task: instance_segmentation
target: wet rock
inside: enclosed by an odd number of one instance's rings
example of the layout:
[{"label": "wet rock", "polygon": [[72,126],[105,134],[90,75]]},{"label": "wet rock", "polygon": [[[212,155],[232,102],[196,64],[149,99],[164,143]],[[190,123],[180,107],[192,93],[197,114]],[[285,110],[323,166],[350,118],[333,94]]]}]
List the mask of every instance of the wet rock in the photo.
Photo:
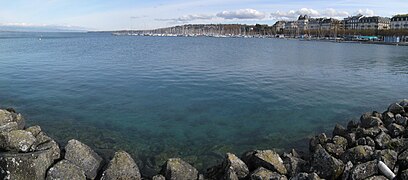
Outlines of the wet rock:
[{"label": "wet rock", "polygon": [[383,115],[383,119],[384,119],[383,121],[386,126],[387,126],[392,123],[395,123],[395,117],[393,113],[389,112],[385,112]]},{"label": "wet rock", "polygon": [[85,172],[79,168],[79,167],[67,160],[61,160],[49,169],[47,173],[47,177],[46,180],[84,180],[86,179]]},{"label": "wet rock", "polygon": [[4,125],[11,122],[16,122],[18,125],[18,129],[23,129],[25,125],[25,121],[21,114],[18,114],[12,111],[12,112],[5,110],[0,109],[0,126]]},{"label": "wet rock", "polygon": [[342,174],[344,167],[344,163],[330,155],[321,145],[318,145],[316,151],[312,156],[311,166],[316,172],[319,176],[328,179],[337,179]]},{"label": "wet rock", "polygon": [[328,140],[328,139],[325,133],[322,133],[316,136],[312,137],[309,143],[309,148],[310,152],[314,152],[316,149],[317,145],[324,145]]},{"label": "wet rock", "polygon": [[341,178],[342,180],[346,180],[350,179],[354,165],[353,164],[351,161],[348,161],[345,166],[344,171]]},{"label": "wet rock", "polygon": [[356,180],[361,180],[369,177],[374,175],[378,173],[378,165],[377,167],[378,162],[375,160],[373,161],[371,161],[357,165],[354,167],[351,173],[351,178],[349,179]]},{"label": "wet rock", "polygon": [[179,158],[172,158],[167,161],[163,167],[162,172],[163,175],[165,176],[166,180],[171,180],[196,179],[198,178],[198,171],[192,166],[186,162],[185,162]]},{"label": "wet rock", "polygon": [[366,113],[364,114],[360,117],[361,127],[366,128],[372,127],[381,126],[383,123],[380,118],[372,116],[372,113]]},{"label": "wet rock", "polygon": [[33,136],[36,136],[42,131],[40,126],[36,125],[37,126],[32,126],[25,129],[26,131],[31,132]]},{"label": "wet rock", "polygon": [[46,172],[49,167],[53,164],[54,160],[52,154],[53,154],[52,150],[44,150],[40,151],[25,153],[18,153],[10,152],[0,153],[0,179],[15,179],[22,180],[41,179],[45,179]]},{"label": "wet rock", "polygon": [[401,136],[404,133],[405,129],[404,127],[395,123],[390,124],[387,128],[389,131],[389,133],[393,138]]},{"label": "wet rock", "polygon": [[278,173],[274,172],[271,171],[262,167],[259,168],[255,170],[255,171],[251,173],[250,178],[252,180],[287,180],[287,177]]},{"label": "wet rock", "polygon": [[29,151],[31,146],[35,143],[36,139],[30,132],[22,130],[13,130],[13,131],[1,133],[0,136],[0,148],[8,151],[23,152],[27,152]]},{"label": "wet rock", "polygon": [[286,152],[283,156],[283,161],[286,168],[289,176],[293,176],[305,170],[307,170],[308,162],[300,158],[295,156],[292,154],[286,154]]},{"label": "wet rock", "polygon": [[395,103],[391,104],[388,108],[388,111],[393,113],[394,114],[403,114],[405,112],[404,109],[401,105],[397,103]]},{"label": "wet rock", "polygon": [[164,176],[162,175],[156,175],[152,177],[152,180],[166,180]]},{"label": "wet rock", "polygon": [[113,158],[108,165],[107,169],[103,172],[101,179],[104,180],[126,179],[129,180],[141,180],[141,176],[137,165],[130,155],[127,152],[123,151],[120,151],[116,152]]},{"label": "wet rock", "polygon": [[403,100],[398,104],[405,108],[406,107],[408,107],[408,99],[405,99]]},{"label": "wet rock", "polygon": [[0,132],[9,132],[13,130],[18,130],[18,124],[15,122],[11,122],[7,123],[3,125],[0,126]]},{"label": "wet rock", "polygon": [[356,122],[352,120],[348,122],[347,126],[347,130],[349,131],[353,131],[358,128],[359,124]]},{"label": "wet rock", "polygon": [[372,157],[374,153],[374,148],[370,146],[357,146],[349,149],[343,154],[341,159],[345,162],[351,161],[354,164],[358,164],[362,162],[366,162],[372,160]]},{"label": "wet rock", "polygon": [[333,136],[340,136],[345,137],[347,133],[348,133],[346,128],[338,124],[336,124],[334,129],[332,133]]},{"label": "wet rock", "polygon": [[395,120],[397,124],[406,127],[404,126],[408,126],[407,125],[408,118],[406,117],[401,116],[403,115],[397,114],[395,116]]},{"label": "wet rock", "polygon": [[86,145],[74,139],[70,140],[69,140],[65,148],[66,153],[65,154],[65,158],[85,171],[86,177],[90,179],[95,179],[99,170],[102,160],[102,158],[89,147]]},{"label": "wet rock", "polygon": [[270,170],[275,171],[281,174],[287,174],[287,169],[286,169],[280,156],[275,152],[271,150],[255,150],[257,151],[252,151],[245,153],[242,159],[248,166],[250,170],[253,169],[260,168],[258,167],[263,167]]},{"label": "wet rock", "polygon": [[236,156],[235,155],[231,153],[227,153],[224,160],[221,165],[218,165],[207,170],[207,177],[209,177],[212,179],[219,179],[227,174],[230,169],[235,173],[238,178],[242,178],[246,177],[249,173],[249,170],[246,164]]},{"label": "wet rock", "polygon": [[225,174],[224,175],[222,179],[225,180],[239,180],[239,179],[236,173],[232,168],[233,167],[229,167]]},{"label": "wet rock", "polygon": [[377,148],[380,149],[385,149],[387,147],[389,142],[390,142],[391,138],[392,137],[387,134],[383,132],[381,132],[375,139],[375,143]]},{"label": "wet rock", "polygon": [[388,149],[384,149],[386,150],[376,150],[374,156],[374,158],[378,160],[379,161],[383,161],[390,169],[394,169],[395,166],[398,159],[398,153],[395,151]]}]

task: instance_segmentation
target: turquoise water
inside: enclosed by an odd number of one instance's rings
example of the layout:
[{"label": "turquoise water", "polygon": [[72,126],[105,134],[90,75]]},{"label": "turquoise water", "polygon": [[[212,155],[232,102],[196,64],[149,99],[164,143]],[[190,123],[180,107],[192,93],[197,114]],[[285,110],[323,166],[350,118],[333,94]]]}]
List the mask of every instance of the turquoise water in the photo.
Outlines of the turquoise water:
[{"label": "turquoise water", "polygon": [[363,111],[384,110],[389,103],[408,97],[408,47],[269,39],[154,37],[112,36],[108,34],[66,33],[0,33],[0,107],[13,107],[24,114],[29,124],[38,124],[62,144],[73,137],[93,146],[100,154],[109,155],[116,149],[124,149],[130,152],[139,162],[144,172],[148,173],[169,157],[181,157],[202,169],[218,161],[225,152],[241,153],[251,149],[281,149],[307,146],[306,138],[320,132],[330,131],[336,123],[346,124],[348,120],[358,118]]}]

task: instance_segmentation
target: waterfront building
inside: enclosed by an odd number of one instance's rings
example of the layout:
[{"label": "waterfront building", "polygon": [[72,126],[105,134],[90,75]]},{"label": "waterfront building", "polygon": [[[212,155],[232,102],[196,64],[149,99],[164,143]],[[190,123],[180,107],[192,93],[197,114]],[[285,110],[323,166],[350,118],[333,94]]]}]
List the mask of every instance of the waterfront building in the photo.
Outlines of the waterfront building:
[{"label": "waterfront building", "polygon": [[391,29],[408,29],[408,14],[403,14],[405,15],[396,15],[391,18]]},{"label": "waterfront building", "polygon": [[364,16],[360,14],[359,14],[355,16],[351,16],[344,19],[344,23],[345,29],[351,30],[355,30],[358,29],[358,26],[361,18],[365,17]]},{"label": "waterfront building", "polygon": [[297,25],[299,30],[302,31],[306,31],[308,29],[308,25],[310,17],[307,15],[300,15],[297,21]]},{"label": "waterfront building", "polygon": [[313,31],[320,30],[321,28],[321,24],[324,19],[325,18],[312,18],[311,20],[310,18],[307,29]]},{"label": "waterfront building", "polygon": [[358,29],[361,30],[386,30],[390,28],[390,22],[391,22],[390,18],[375,16],[371,17],[362,17],[359,22],[358,25]]},{"label": "waterfront building", "polygon": [[320,29],[325,31],[338,30],[340,27],[341,21],[333,18],[326,18],[328,19],[324,19],[321,21],[321,25]]},{"label": "waterfront building", "polygon": [[275,32],[282,32],[285,28],[285,26],[286,22],[284,21],[278,21],[273,25],[273,30],[274,28]]}]

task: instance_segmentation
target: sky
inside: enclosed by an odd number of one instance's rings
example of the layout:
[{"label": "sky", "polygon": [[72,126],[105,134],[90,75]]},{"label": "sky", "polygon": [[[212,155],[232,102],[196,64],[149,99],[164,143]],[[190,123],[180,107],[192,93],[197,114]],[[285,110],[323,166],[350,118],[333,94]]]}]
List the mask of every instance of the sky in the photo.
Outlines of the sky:
[{"label": "sky", "polygon": [[31,27],[49,29],[84,30],[116,30],[139,29],[152,29],[172,26],[184,24],[218,23],[267,24],[271,25],[278,20],[286,20],[295,19],[301,14],[306,14],[313,17],[327,17],[342,18],[360,13],[369,16],[377,15],[390,17],[396,14],[408,14],[408,4],[407,0],[146,0],[49,0],[0,0],[0,27],[17,28]]}]

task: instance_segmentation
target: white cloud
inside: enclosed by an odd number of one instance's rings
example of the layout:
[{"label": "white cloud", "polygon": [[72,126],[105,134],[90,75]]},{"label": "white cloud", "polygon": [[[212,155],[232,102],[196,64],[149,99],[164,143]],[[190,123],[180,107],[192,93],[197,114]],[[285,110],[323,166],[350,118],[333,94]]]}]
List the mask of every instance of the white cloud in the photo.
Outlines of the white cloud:
[{"label": "white cloud", "polygon": [[170,21],[174,23],[186,23],[197,20],[210,20],[214,18],[214,16],[210,15],[184,15],[186,16],[182,16],[178,18],[161,19],[156,19],[154,20],[161,21]]},{"label": "white cloud", "polygon": [[339,11],[332,8],[329,8],[321,12],[321,15],[327,17],[345,17],[351,15],[348,12],[344,11]]},{"label": "white cloud", "polygon": [[263,19],[266,17],[266,13],[261,12],[254,9],[239,9],[241,10],[233,11],[224,11],[216,14],[216,16],[221,18],[228,19]]},{"label": "white cloud", "polygon": [[358,11],[353,14],[361,14],[365,16],[374,16],[374,14],[375,14],[373,10],[369,9],[359,9]]}]

